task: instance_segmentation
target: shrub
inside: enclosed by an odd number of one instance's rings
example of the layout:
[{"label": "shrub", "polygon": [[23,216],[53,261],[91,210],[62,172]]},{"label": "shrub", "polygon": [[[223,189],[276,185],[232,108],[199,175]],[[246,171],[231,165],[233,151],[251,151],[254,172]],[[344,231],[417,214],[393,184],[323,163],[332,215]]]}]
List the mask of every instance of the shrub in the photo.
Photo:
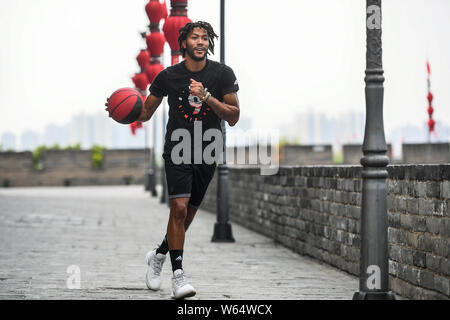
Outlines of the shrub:
[{"label": "shrub", "polygon": [[42,155],[45,150],[49,150],[48,149],[45,145],[39,145],[32,153],[32,160],[33,168],[37,170],[42,170],[43,168],[42,159]]},{"label": "shrub", "polygon": [[97,145],[93,145],[91,149],[91,156],[92,166],[94,169],[98,169],[102,168],[103,164],[103,159],[104,161],[103,155],[103,151],[105,148],[101,146]]}]

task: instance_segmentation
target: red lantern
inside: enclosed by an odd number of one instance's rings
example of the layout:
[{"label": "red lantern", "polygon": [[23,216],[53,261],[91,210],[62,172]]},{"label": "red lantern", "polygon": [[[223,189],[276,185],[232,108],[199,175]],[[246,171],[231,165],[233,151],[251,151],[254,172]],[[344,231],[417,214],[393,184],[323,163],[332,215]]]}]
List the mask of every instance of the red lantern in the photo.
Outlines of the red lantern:
[{"label": "red lantern", "polygon": [[167,40],[171,48],[172,52],[172,65],[178,63],[180,54],[180,49],[178,43],[179,29],[185,26],[187,22],[192,22],[187,16],[187,0],[171,0],[171,12],[169,17],[165,21],[163,28],[164,33]]},{"label": "red lantern", "polygon": [[160,20],[164,18],[165,10],[164,5],[163,5],[158,1],[160,0],[150,0],[145,7],[145,10],[149,19],[152,25],[153,24],[159,24]]},{"label": "red lantern", "polygon": [[145,73],[138,73],[140,74],[135,74],[132,78],[132,80],[137,88],[140,90],[146,90],[148,85],[149,85],[149,81]]},{"label": "red lantern", "polygon": [[165,68],[160,64],[158,63],[155,64],[150,64],[146,66],[145,71],[149,82],[152,83],[154,79],[158,74],[160,72]]},{"label": "red lantern", "polygon": [[[427,112],[429,116],[428,124],[429,132],[430,133],[434,131],[435,122],[432,118],[433,112],[434,112],[434,108],[432,106],[432,102],[434,97],[432,93],[431,94],[430,86],[431,82],[430,81],[431,70],[429,61],[427,61],[427,70],[428,76],[427,80],[428,88],[428,92],[427,99],[429,103],[428,104]],[[431,139],[429,134],[429,140],[431,143]]]},{"label": "red lantern", "polygon": [[432,119],[429,119],[428,123],[429,131],[430,132],[434,131],[435,123],[436,122]]},{"label": "red lantern", "polygon": [[146,41],[148,49],[152,52],[152,56],[161,56],[163,52],[166,39],[164,35],[160,32],[152,32],[146,36]]},{"label": "red lantern", "polygon": [[146,65],[150,63],[150,52],[147,50],[143,49],[143,51],[142,49],[136,59],[138,63],[138,64],[141,68],[145,68]]},{"label": "red lantern", "polygon": [[189,22],[193,22],[188,17],[180,16],[169,16],[165,21],[163,28],[164,33],[172,51],[172,65],[178,63],[180,54],[180,48],[178,43],[179,29],[185,26]]}]

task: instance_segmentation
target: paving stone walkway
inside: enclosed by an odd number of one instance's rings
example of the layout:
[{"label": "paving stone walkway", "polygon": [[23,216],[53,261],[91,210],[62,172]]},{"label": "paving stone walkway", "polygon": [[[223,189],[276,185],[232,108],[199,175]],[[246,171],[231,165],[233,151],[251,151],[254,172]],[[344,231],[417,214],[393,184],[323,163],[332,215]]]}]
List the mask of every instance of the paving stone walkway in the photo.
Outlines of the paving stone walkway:
[{"label": "paving stone walkway", "polygon": [[[149,195],[141,186],[106,186],[102,187],[53,187],[0,189],[0,299],[170,299],[171,289],[171,273],[170,258],[164,264],[162,289],[158,292],[147,290],[145,283],[145,253],[156,246],[164,236],[168,217],[168,207]],[[351,299],[354,292],[358,290],[358,278],[307,257],[301,256],[263,236],[232,223],[235,243],[212,243],[211,238],[216,216],[206,211],[199,211],[187,234],[183,266],[190,282],[197,290],[197,295],[190,299],[249,299],[253,300],[280,299]],[[75,285],[79,270],[80,289],[68,289]]]}]

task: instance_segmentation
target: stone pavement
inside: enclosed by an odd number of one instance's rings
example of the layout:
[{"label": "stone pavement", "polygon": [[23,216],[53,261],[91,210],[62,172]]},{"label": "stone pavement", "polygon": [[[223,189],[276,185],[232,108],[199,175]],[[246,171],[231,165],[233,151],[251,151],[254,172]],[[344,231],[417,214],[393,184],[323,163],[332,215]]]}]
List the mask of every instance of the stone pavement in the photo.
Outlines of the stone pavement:
[{"label": "stone pavement", "polygon": [[[162,289],[158,292],[147,290],[145,283],[146,264],[144,260],[147,251],[154,248],[164,237],[168,216],[168,207],[149,195],[141,186],[108,186],[104,187],[52,187],[0,189],[0,299],[170,299],[171,289],[171,269],[169,256],[164,267]],[[235,243],[214,243],[210,242],[216,217],[209,212],[199,211],[187,234],[183,266],[190,282],[197,290],[197,295],[190,299],[249,299],[253,300],[276,299],[351,299],[354,292],[358,290],[358,278],[307,257],[301,256],[275,243],[270,239],[232,223]],[[73,279],[76,268],[80,271],[80,289],[67,288],[68,279]],[[77,266],[73,270],[68,266]]]}]

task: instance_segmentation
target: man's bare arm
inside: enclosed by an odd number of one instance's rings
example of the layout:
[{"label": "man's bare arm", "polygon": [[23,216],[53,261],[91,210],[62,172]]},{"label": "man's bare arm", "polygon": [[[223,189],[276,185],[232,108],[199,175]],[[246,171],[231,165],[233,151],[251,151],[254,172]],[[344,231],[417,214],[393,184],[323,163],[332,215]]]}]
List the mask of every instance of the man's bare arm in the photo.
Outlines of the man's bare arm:
[{"label": "man's bare arm", "polygon": [[205,98],[205,102],[211,107],[218,117],[228,122],[230,126],[234,126],[238,122],[240,114],[239,102],[238,97],[236,92],[230,93],[223,96],[223,103],[214,97],[210,95],[206,99],[205,95],[207,94],[204,88],[202,83],[198,82],[193,79],[190,79],[191,83],[190,88],[190,93],[195,95],[203,99]]},{"label": "man's bare arm", "polygon": [[237,93],[233,92],[233,93],[228,94],[223,97],[224,102],[223,103],[211,95],[205,102],[211,107],[218,117],[228,122],[229,126],[233,126],[239,121],[240,113],[239,102],[238,98]]},{"label": "man's bare arm", "polygon": [[142,111],[140,115],[136,121],[140,121],[144,122],[150,120],[154,113],[161,103],[162,101],[162,97],[157,97],[153,95],[149,95],[146,100]]}]

